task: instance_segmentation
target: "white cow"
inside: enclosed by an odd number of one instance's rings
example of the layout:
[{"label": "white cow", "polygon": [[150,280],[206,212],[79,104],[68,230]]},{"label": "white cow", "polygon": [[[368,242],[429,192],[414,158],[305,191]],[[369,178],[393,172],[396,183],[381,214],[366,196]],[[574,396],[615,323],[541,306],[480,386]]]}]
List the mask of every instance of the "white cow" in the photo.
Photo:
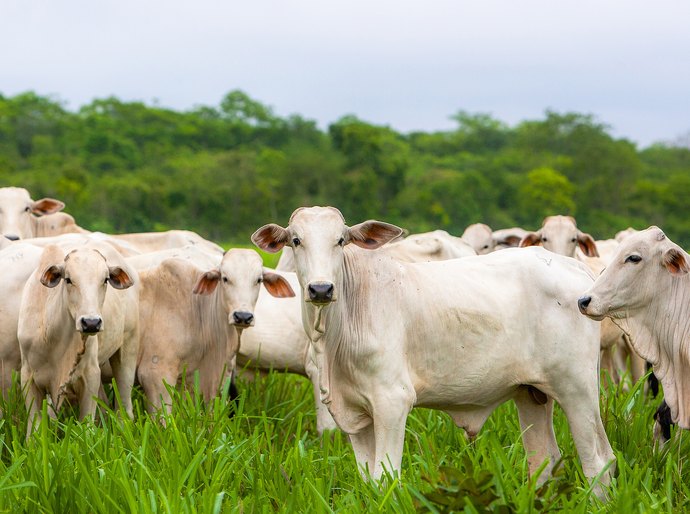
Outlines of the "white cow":
[{"label": "white cow", "polygon": [[36,201],[32,200],[29,193],[26,189],[14,187],[2,187],[0,191],[0,234],[10,240],[15,240],[50,235],[55,235],[60,232],[50,232],[54,230],[65,229],[66,232],[73,232],[74,219],[70,216],[65,214],[55,218],[52,223],[42,221],[40,217],[56,213],[64,208],[64,202],[50,198],[45,198]]},{"label": "white cow", "polygon": [[[577,259],[586,264],[595,276],[599,275],[606,265],[605,261],[600,258],[597,246],[591,235],[581,232],[577,227],[575,219],[570,216],[550,216],[544,219],[542,227],[539,231],[528,233],[519,244],[523,247],[537,245],[541,245],[549,251]],[[610,320],[604,320],[601,324],[601,367],[608,372],[614,383],[618,383],[626,369],[626,357],[630,358],[632,382],[636,383],[645,373],[645,361],[631,349],[629,338]]]},{"label": "white cow", "polygon": [[599,325],[581,322],[575,306],[580,289],[593,283],[588,270],[577,261],[554,255],[542,249],[501,251],[490,255],[428,263],[402,263],[365,249],[374,249],[400,234],[399,227],[371,220],[349,228],[337,208],[312,207],[295,210],[286,229],[272,223],[256,231],[251,238],[263,251],[276,252],[286,245],[292,247],[303,298],[303,323],[311,339],[321,377],[322,397],[340,428],[349,434],[358,464],[379,479],[386,464],[394,473],[400,470],[406,419],[414,405],[442,409],[474,436],[494,409],[509,399],[516,401],[531,473],[546,459],[550,459],[540,479],[544,480],[560,457],[552,426],[553,402],[556,398],[566,413],[586,477],[596,477],[614,458],[601,421],[598,400]]},{"label": "white cow", "polygon": [[17,332],[21,353],[21,382],[29,412],[28,436],[40,420],[41,402],[50,393],[53,409],[57,410],[65,398],[77,397],[81,418],[94,415],[101,382],[101,364],[109,360],[119,391],[123,409],[132,417],[131,389],[133,385],[138,347],[138,297],[135,282],[136,274],[113,249],[105,245],[96,248],[79,248],[68,253],[58,246],[47,246],[43,251],[38,267],[28,280],[23,291]]},{"label": "white cow", "polygon": [[259,255],[254,250],[232,249],[227,252],[220,263],[209,267],[200,267],[191,259],[171,257],[151,266],[147,265],[139,273],[141,282],[140,303],[141,349],[138,361],[137,376],[149,401],[148,409],[153,413],[164,405],[169,409],[171,405],[171,398],[166,384],[175,385],[184,374],[191,380],[195,371],[199,371],[201,392],[207,402],[217,394],[224,376],[233,371],[235,357],[239,344],[239,331],[254,325],[254,307],[262,284],[273,294],[279,296],[295,296],[288,283],[280,276],[264,269]]},{"label": "white cow", "polygon": [[629,236],[622,241],[618,252],[613,260],[578,302],[582,313],[593,319],[599,320],[610,317],[630,335],[632,344],[636,352],[652,364],[655,374],[663,385],[665,400],[670,410],[670,418],[683,429],[690,429],[690,277],[690,256],[677,245],[668,239],[660,228],[654,226]]},{"label": "white cow", "polygon": [[479,256],[490,253],[496,250],[518,246],[526,231],[518,227],[493,231],[488,225],[481,223],[475,223],[467,227],[460,238],[471,246]]}]

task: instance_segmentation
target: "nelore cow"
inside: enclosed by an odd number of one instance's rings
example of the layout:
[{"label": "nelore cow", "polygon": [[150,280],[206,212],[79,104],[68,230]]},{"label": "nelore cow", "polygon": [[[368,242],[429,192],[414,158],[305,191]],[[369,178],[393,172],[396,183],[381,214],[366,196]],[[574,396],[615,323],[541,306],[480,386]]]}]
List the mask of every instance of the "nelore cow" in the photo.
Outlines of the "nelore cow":
[{"label": "nelore cow", "polygon": [[[254,250],[232,249],[227,252],[219,262],[204,256],[188,258],[172,257],[160,259],[155,255],[142,261],[145,256],[129,259],[133,264],[138,262],[141,285],[140,303],[141,348],[138,360],[137,376],[149,401],[148,408],[152,413],[163,407],[171,408],[171,397],[166,384],[173,387],[184,375],[190,381],[199,370],[201,393],[207,402],[217,394],[224,379],[234,370],[236,353],[239,346],[239,332],[254,325],[254,308],[262,284],[272,295],[287,297],[295,295],[290,286],[282,277],[263,268],[260,256]],[[189,248],[184,254],[194,250]]]},{"label": "nelore cow", "polygon": [[69,214],[59,213],[65,206],[63,202],[50,198],[45,198],[36,201],[32,200],[28,191],[24,188],[10,187],[2,187],[0,191],[0,234],[10,240],[15,240],[56,235],[64,233],[77,232],[81,231]]},{"label": "nelore cow", "polygon": [[51,415],[59,408],[64,399],[74,398],[78,401],[81,418],[94,415],[96,407],[95,399],[101,386],[101,364],[108,360],[119,390],[122,407],[128,415],[132,415],[131,393],[138,351],[138,297],[136,289],[136,272],[127,266],[119,254],[107,246],[78,248],[68,253],[57,245],[49,245],[43,251],[37,269],[28,279],[23,290],[17,332],[21,355],[21,382],[29,412],[28,436],[39,420],[42,400],[49,394],[52,401]]},{"label": "nelore cow", "polygon": [[[595,276],[599,275],[606,265],[606,261],[600,258],[599,250],[593,237],[579,230],[576,221],[573,217],[556,215],[545,218],[539,231],[527,233],[519,244],[524,247],[528,246],[541,245],[549,251],[577,259],[586,264]],[[626,359],[630,358],[631,378],[634,384],[645,374],[645,361],[631,349],[629,339],[619,327],[615,326],[611,320],[606,319],[601,322],[600,340],[602,353],[601,358],[601,369],[607,371],[614,383],[618,383],[626,371]]]},{"label": "nelore cow", "polygon": [[670,408],[670,419],[684,429],[690,429],[690,277],[690,256],[677,245],[667,238],[660,228],[654,226],[625,238],[613,260],[579,300],[579,308],[582,313],[597,321],[609,316],[629,334],[635,351],[652,364],[654,373],[663,386],[667,408],[663,405],[657,414],[655,432],[663,441],[670,436],[668,412]]},{"label": "nelore cow", "polygon": [[303,299],[303,324],[309,335],[320,374],[322,397],[339,427],[348,433],[360,468],[378,480],[386,467],[393,473],[400,471],[407,414],[416,405],[444,410],[472,436],[477,433],[494,408],[511,398],[517,405],[531,474],[548,458],[540,479],[544,481],[560,458],[552,423],[554,399],[565,410],[586,477],[597,477],[614,459],[600,416],[598,386],[599,329],[596,324],[577,314],[577,298],[592,282],[592,276],[583,264],[539,249],[510,249],[489,255],[429,263],[403,263],[373,250],[401,234],[401,228],[372,219],[348,228],[341,213],[331,206],[296,209],[286,228],[271,223],[254,232],[251,240],[264,251],[275,252],[287,245],[292,248]]},{"label": "nelore cow", "polygon": [[494,231],[487,225],[482,223],[476,223],[468,226],[462,234],[461,239],[474,249],[478,255],[482,255],[490,253],[497,250],[518,246],[526,231],[518,227],[511,228]]}]

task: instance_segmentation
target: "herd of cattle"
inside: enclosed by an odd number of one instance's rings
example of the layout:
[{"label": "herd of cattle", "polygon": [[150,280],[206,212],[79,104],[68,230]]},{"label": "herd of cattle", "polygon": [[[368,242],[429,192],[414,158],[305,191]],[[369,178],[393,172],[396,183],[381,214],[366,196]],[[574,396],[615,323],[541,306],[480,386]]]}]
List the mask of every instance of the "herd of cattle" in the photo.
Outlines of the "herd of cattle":
[{"label": "herd of cattle", "polygon": [[25,188],[0,187],[0,291],[0,386],[6,394],[18,372],[29,413],[27,438],[38,423],[44,398],[53,416],[65,400],[78,403],[82,417],[94,414],[103,383],[116,382],[122,409],[132,415],[131,387],[140,383],[150,412],[173,408],[168,387],[198,372],[202,395],[209,401],[238,369],[276,369],[308,376],[313,385],[319,432],[337,427],[348,433],[358,464],[375,478],[400,469],[407,415],[415,405],[443,410],[472,437],[497,406],[510,399],[516,403],[531,473],[549,459],[540,481],[547,479],[560,456],[553,429],[553,401],[558,402],[566,415],[586,476],[607,482],[615,459],[602,424],[599,407],[600,366],[618,381],[629,362],[632,379],[643,377],[647,360],[664,388],[667,415],[682,428],[690,428],[690,257],[656,228],[622,231],[613,240],[597,241],[579,230],[573,217],[548,216],[537,233],[517,228],[495,231],[482,224],[471,225],[460,238],[440,230],[406,237],[395,225],[371,220],[349,227],[338,210],[331,207],[300,208],[294,212],[287,227],[268,224],[253,233],[252,242],[267,252],[283,251],[276,270],[267,270],[254,250],[224,249],[189,231],[111,235],[87,232],[62,210],[64,203],[50,198],[33,201]]}]

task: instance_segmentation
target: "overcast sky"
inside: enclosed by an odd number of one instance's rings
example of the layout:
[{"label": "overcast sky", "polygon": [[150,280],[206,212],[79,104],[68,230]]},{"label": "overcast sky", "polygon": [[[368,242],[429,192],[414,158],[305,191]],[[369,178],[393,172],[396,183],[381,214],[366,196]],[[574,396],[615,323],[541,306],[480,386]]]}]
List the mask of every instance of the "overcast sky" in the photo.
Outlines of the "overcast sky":
[{"label": "overcast sky", "polygon": [[346,113],[402,131],[447,129],[455,126],[448,117],[459,110],[488,113],[510,124],[543,117],[544,109],[590,113],[611,126],[614,136],[629,138],[643,147],[656,141],[670,141],[690,132],[690,1],[598,0],[423,0],[284,0],[280,1],[146,0],[13,0],[3,2],[0,11],[0,93],[8,96],[28,90],[62,99],[73,110],[94,99],[114,95],[124,100],[140,100],[180,110],[202,104],[217,106],[226,92],[239,88],[284,116],[294,112],[318,121],[323,128]]}]

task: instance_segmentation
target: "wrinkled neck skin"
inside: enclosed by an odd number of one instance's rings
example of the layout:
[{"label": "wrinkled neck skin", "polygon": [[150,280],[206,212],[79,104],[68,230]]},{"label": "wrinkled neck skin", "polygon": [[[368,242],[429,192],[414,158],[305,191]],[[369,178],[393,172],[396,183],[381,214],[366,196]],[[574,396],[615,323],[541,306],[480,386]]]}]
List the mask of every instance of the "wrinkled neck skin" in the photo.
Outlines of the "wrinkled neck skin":
[{"label": "wrinkled neck skin", "polygon": [[618,314],[619,318],[614,320],[631,338],[632,346],[638,354],[653,365],[654,373],[663,385],[665,399],[671,410],[672,419],[682,428],[690,429],[690,276],[676,277],[669,275],[652,286],[662,294],[654,295],[646,306],[629,310]]},{"label": "wrinkled neck skin", "polygon": [[[371,251],[346,247],[342,265],[333,281],[337,294],[337,301],[325,306],[318,306],[311,303],[303,302],[303,320],[312,345],[320,377],[320,386],[323,403],[330,404],[330,379],[333,373],[333,368],[337,365],[340,372],[350,374],[359,366],[362,359],[366,359],[369,352],[367,346],[370,342],[364,341],[356,328],[360,326],[371,326],[371,313],[368,305],[364,301],[366,295],[357,294],[369,285],[368,274],[366,263],[367,259],[356,259],[354,253]],[[347,321],[356,319],[357,323]]]}]

